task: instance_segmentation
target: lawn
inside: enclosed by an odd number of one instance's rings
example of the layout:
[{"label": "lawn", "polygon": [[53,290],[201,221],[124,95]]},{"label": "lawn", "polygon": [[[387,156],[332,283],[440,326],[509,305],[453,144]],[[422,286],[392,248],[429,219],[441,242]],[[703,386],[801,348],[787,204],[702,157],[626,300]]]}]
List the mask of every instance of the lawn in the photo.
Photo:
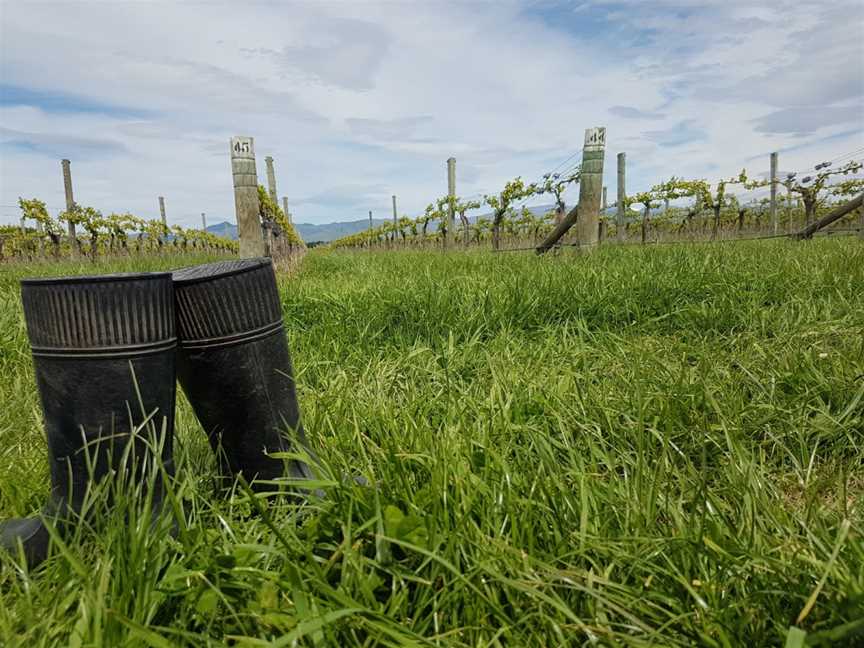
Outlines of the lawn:
[{"label": "lawn", "polygon": [[[251,501],[240,491],[232,500],[214,497],[210,448],[185,399],[178,399],[176,497],[186,511],[175,538],[166,519],[155,532],[125,512],[81,531],[39,569],[27,573],[0,556],[0,645],[70,646],[338,646],[783,645],[793,624],[816,646],[864,643],[864,243],[849,238],[803,242],[773,241],[616,248],[538,258],[529,253],[450,252],[308,253],[298,272],[279,280],[307,435],[332,481],[325,499]],[[0,268],[0,518],[35,512],[48,492],[47,456],[17,284],[24,275],[167,268],[191,263],[190,257]],[[363,475],[370,486],[354,484],[351,475]]]}]

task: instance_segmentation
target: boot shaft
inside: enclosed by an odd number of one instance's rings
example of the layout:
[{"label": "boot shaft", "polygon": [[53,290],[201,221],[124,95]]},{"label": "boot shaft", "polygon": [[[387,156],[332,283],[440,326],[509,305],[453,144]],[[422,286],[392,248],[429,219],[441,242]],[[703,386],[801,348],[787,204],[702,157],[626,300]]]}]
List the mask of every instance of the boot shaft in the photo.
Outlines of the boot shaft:
[{"label": "boot shaft", "polygon": [[[306,445],[297,400],[291,360],[285,335],[275,274],[270,259],[247,259],[213,263],[174,272],[178,325],[178,378],[217,455],[222,476],[230,479],[242,472],[247,479],[272,479],[286,475],[282,459],[267,458],[266,453],[288,451]],[[308,478],[312,474],[304,463],[292,462],[289,470],[293,477]]]},{"label": "boot shaft", "polygon": [[97,481],[124,461],[139,463],[152,454],[153,443],[161,446],[161,461],[171,472],[175,392],[175,365],[176,339],[173,288],[168,272],[27,280],[22,281],[22,299],[48,442],[53,504],[59,508],[69,504],[78,509],[91,477]]}]

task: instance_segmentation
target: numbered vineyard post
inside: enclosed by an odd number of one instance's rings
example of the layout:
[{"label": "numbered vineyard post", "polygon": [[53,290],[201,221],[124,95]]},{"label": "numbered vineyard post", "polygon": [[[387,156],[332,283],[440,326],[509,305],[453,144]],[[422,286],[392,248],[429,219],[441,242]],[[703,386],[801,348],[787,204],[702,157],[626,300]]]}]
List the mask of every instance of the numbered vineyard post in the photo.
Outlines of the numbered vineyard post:
[{"label": "numbered vineyard post", "polygon": [[606,135],[605,127],[586,128],[581,169],[578,217],[576,225],[577,240],[580,247],[592,247],[597,245],[599,232],[598,227],[598,217],[601,204],[603,175],[603,167],[605,151]]},{"label": "numbered vineyard post", "polygon": [[585,144],[582,150],[582,170],[579,185],[579,203],[567,213],[535,250],[539,254],[544,254],[553,248],[575,223],[576,227],[577,244],[586,249],[597,245],[599,230],[597,214],[600,210],[600,203],[603,185],[603,156],[606,149],[606,128],[602,126],[595,128],[585,128]]},{"label": "numbered vineyard post", "polygon": [[235,204],[235,212],[238,230],[240,257],[247,258],[264,256],[264,243],[259,213],[259,202],[257,184],[257,176],[254,152],[254,141],[252,137],[236,136],[230,139],[230,148]]},{"label": "numbered vineyard post", "polygon": [[626,192],[625,178],[626,172],[626,153],[622,152],[617,155],[617,199],[616,222],[617,239],[619,243],[624,241],[625,237],[625,214]]},{"label": "numbered vineyard post", "polygon": [[[64,185],[66,204],[66,210],[71,213],[75,206],[73,192],[71,176],[70,161],[64,158],[61,163]],[[77,244],[76,229],[75,223],[70,220],[68,223],[68,234],[71,253],[73,258],[78,258],[79,254],[79,249]]]},{"label": "numbered vineyard post", "polygon": [[579,203],[567,213],[564,217],[535,249],[538,255],[544,254],[555,246],[558,242],[575,224],[577,228],[577,245],[588,249],[597,245],[599,233],[598,216],[601,205],[603,161],[606,135],[605,126],[596,128],[586,129],[581,170]]}]

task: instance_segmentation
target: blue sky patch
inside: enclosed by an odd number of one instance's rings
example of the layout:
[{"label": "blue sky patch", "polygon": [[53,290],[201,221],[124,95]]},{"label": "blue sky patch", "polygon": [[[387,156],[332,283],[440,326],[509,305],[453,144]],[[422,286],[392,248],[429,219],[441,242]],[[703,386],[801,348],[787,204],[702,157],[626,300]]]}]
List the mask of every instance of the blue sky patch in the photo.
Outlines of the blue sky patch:
[{"label": "blue sky patch", "polygon": [[0,127],[0,151],[6,151],[39,155],[61,159],[63,158],[86,159],[103,158],[128,153],[127,147],[120,142],[110,139],[73,136],[54,134],[23,132]]},{"label": "blue sky patch", "polygon": [[121,106],[89,99],[76,95],[9,84],[0,83],[0,107],[14,107],[27,106],[37,108],[47,113],[66,114],[74,114],[89,113],[121,118],[141,118],[151,116],[151,112],[125,106]]}]

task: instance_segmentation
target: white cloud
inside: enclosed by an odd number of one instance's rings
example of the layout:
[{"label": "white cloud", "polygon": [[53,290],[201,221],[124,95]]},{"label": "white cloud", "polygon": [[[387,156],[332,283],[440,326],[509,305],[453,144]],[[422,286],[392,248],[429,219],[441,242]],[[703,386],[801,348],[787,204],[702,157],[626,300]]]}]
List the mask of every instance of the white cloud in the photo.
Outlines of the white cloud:
[{"label": "white cloud", "polygon": [[385,59],[392,37],[386,29],[374,23],[363,20],[317,16],[305,23],[301,43],[297,45],[285,45],[280,52],[262,50],[272,56],[277,65],[298,76],[308,76],[328,85],[332,85],[350,90],[370,90],[374,88],[375,76]]},{"label": "white cloud", "polygon": [[234,217],[227,140],[233,134],[255,135],[261,179],[264,155],[274,156],[280,193],[288,194],[298,220],[317,222],[363,219],[368,209],[389,214],[389,195],[397,193],[401,212],[416,213],[446,189],[445,159],[457,156],[458,190],[465,195],[494,191],[515,174],[531,180],[581,148],[583,129],[600,124],[608,127],[607,181],[614,196],[614,158],[619,149],[628,152],[628,188],[635,191],[673,175],[712,178],[731,175],[747,164],[756,173],[768,164],[768,151],[781,149],[781,167],[799,168],[864,146],[864,123],[857,109],[864,99],[864,49],[859,32],[864,10],[855,0],[823,6],[797,2],[747,3],[679,0],[662,2],[586,2],[575,8],[563,3],[431,4],[427,3],[57,4],[4,4],[0,83],[70,96],[113,107],[103,113],[22,106],[0,106],[0,223],[14,220],[17,196],[39,196],[56,208],[64,205],[59,157],[71,157],[77,200],[107,210],[130,210],[153,217],[159,194],[167,197],[169,219],[194,227],[204,210],[210,223]]}]

